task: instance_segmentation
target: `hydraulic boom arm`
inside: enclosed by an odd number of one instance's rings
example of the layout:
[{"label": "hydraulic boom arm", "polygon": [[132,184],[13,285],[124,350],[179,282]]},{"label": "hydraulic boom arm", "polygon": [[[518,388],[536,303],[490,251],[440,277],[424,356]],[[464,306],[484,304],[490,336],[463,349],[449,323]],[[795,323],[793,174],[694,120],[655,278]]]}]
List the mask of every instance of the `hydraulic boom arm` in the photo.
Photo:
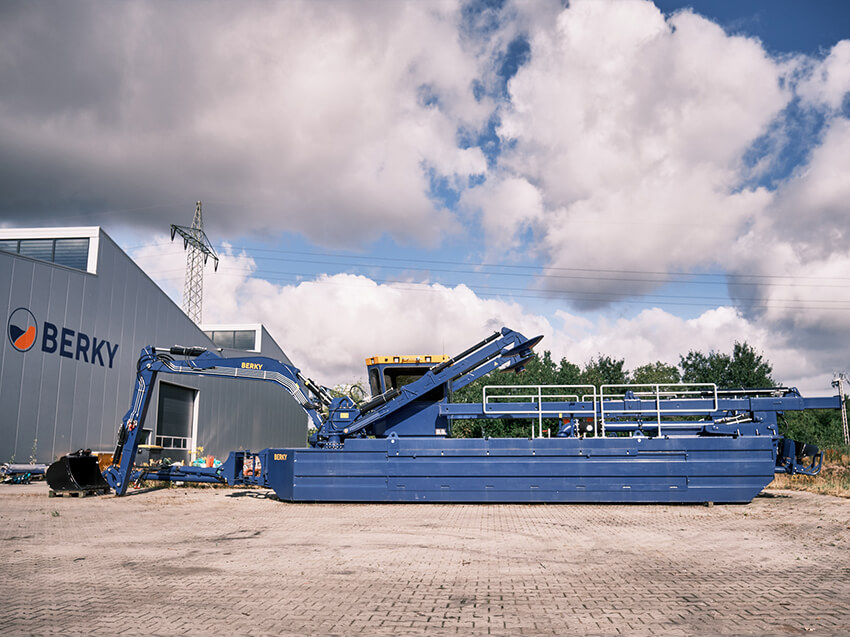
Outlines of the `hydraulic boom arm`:
[{"label": "hydraulic boom arm", "polygon": [[[391,433],[398,435],[418,435],[423,422],[430,423],[430,436],[435,434],[433,415],[437,413],[436,402],[431,413],[423,413],[421,405],[435,402],[427,398],[436,390],[462,386],[496,369],[519,371],[533,355],[532,349],[542,337],[530,339],[508,328],[502,329],[456,356],[435,366],[417,381],[374,398],[360,407],[348,396],[333,398],[325,388],[302,376],[299,369],[266,357],[223,358],[201,348],[175,346],[167,349],[147,347],[142,350],[137,367],[137,379],[130,407],[122,420],[112,464],[104,473],[105,480],[119,495],[123,495],[134,476],[170,474],[171,478],[199,481],[223,481],[220,475],[201,468],[184,467],[165,470],[133,473],[133,467],[153,386],[158,373],[181,374],[262,380],[279,384],[295,398],[307,414],[316,432],[311,438],[311,446],[332,449],[341,449],[346,438],[370,435],[382,437]],[[327,418],[319,412],[322,408],[327,409]],[[176,360],[174,356],[184,356],[184,360]]]},{"label": "hydraulic boom arm", "polygon": [[[327,390],[301,375],[298,369],[276,360],[264,357],[222,358],[202,348],[175,346],[167,349],[146,347],[142,350],[137,366],[137,379],[130,408],[122,419],[112,465],[105,470],[104,477],[119,496],[125,493],[132,474],[133,465],[141,438],[141,432],[157,373],[184,374],[202,376],[215,376],[267,381],[278,384],[288,391],[302,407],[315,427],[321,427],[323,421],[319,411],[322,405],[329,406],[332,400]],[[184,360],[176,360],[173,356],[186,356]],[[310,394],[319,402],[311,401]]]},{"label": "hydraulic boom arm", "polygon": [[311,445],[331,449],[341,447],[345,438],[368,434],[382,437],[390,433],[398,435],[421,435],[423,428],[430,426],[430,436],[435,433],[433,416],[412,405],[418,401],[427,400],[426,396],[446,386],[456,389],[497,369],[505,371],[520,371],[526,362],[534,356],[533,348],[543,336],[528,339],[520,333],[505,327],[459,354],[433,367],[419,379],[402,387],[390,390],[358,407],[348,398],[335,399],[329,411],[329,418],[310,440]]}]

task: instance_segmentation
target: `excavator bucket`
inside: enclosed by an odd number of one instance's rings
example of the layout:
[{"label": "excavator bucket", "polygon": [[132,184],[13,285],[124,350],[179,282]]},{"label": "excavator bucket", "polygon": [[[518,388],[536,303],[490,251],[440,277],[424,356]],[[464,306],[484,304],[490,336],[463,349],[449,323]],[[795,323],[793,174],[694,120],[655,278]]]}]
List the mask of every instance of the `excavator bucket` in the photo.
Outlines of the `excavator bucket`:
[{"label": "excavator bucket", "polygon": [[46,473],[46,479],[51,490],[51,495],[63,494],[84,495],[109,493],[110,489],[108,484],[103,477],[98,462],[98,457],[91,454],[90,450],[81,450],[64,456],[49,466]]}]

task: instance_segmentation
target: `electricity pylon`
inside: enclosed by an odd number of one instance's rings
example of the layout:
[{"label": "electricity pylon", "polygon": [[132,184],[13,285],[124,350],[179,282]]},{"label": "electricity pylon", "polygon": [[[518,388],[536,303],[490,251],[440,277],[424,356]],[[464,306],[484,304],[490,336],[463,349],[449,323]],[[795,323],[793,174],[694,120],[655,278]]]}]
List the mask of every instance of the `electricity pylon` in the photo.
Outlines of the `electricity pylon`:
[{"label": "electricity pylon", "polygon": [[202,203],[198,200],[191,227],[181,226],[171,224],[171,239],[174,240],[175,234],[179,234],[184,240],[184,248],[187,252],[186,275],[183,296],[183,310],[191,320],[197,324],[202,322],[203,271],[209,257],[214,258],[214,268],[217,272],[219,260],[203,229],[202,208]]},{"label": "electricity pylon", "polygon": [[832,385],[834,387],[838,390],[841,403],[841,413],[843,432],[844,445],[850,444],[850,430],[848,430],[848,422],[846,410],[846,404],[843,384],[847,379],[845,374],[842,372],[837,374],[835,380],[833,380]]}]

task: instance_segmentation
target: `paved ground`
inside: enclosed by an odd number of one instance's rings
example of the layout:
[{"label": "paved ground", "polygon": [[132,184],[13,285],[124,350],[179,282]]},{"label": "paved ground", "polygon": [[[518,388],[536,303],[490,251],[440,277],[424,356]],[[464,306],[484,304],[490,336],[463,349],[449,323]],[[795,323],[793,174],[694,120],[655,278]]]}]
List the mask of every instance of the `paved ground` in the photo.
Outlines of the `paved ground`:
[{"label": "paved ground", "polygon": [[685,635],[850,634],[850,501],[799,492],[778,492],[743,506],[491,505],[342,505],[281,503],[256,490],[168,489],[117,498],[48,498],[45,484],[0,487],[0,632],[4,634],[377,634],[500,634]]}]

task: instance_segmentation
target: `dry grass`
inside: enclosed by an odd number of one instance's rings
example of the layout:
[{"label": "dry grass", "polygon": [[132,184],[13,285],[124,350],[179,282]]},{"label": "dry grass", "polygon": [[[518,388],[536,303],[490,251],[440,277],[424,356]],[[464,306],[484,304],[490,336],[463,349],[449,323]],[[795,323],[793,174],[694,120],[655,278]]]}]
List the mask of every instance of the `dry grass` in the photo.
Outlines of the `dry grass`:
[{"label": "dry grass", "polygon": [[778,474],[767,488],[798,490],[841,497],[850,498],[850,454],[847,449],[839,451],[833,450],[826,451],[823,467],[819,475],[814,476]]}]

